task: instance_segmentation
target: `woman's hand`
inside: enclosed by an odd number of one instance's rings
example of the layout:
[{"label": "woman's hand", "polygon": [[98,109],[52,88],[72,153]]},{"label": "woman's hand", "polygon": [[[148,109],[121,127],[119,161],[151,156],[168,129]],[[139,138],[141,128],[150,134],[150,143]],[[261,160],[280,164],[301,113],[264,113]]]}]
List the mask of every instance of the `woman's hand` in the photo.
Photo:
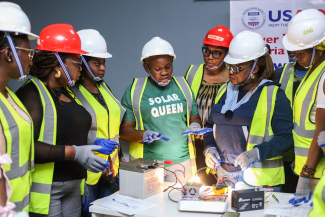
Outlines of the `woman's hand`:
[{"label": "woman's hand", "polygon": [[156,140],[164,139],[162,140],[166,141],[170,141],[170,139],[162,135],[162,133],[155,132],[153,131],[148,130],[146,131],[145,131],[143,135],[143,139],[142,142],[151,143]]},{"label": "woman's hand", "polygon": [[214,170],[220,167],[221,161],[218,151],[214,148],[209,148],[206,153],[205,156],[206,157],[205,160],[207,167],[212,168],[210,169]]},{"label": "woman's hand", "polygon": [[252,164],[259,160],[258,155],[258,149],[256,148],[251,149],[253,150],[246,151],[237,156],[234,166],[237,167],[239,165],[241,166],[242,170],[243,171],[250,167]]},{"label": "woman's hand", "polygon": [[300,175],[298,182],[296,190],[295,197],[289,200],[289,204],[290,203],[293,205],[295,205],[302,202],[307,203],[311,198],[310,180],[310,178],[301,177]]}]

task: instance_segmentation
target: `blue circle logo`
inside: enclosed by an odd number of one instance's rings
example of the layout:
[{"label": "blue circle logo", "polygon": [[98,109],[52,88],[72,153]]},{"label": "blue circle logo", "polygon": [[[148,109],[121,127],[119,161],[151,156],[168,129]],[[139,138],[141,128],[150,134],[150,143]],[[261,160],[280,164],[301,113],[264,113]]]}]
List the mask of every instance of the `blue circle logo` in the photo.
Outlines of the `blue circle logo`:
[{"label": "blue circle logo", "polygon": [[253,8],[247,8],[249,9],[245,10],[241,17],[242,24],[248,29],[253,30],[255,30],[261,28],[265,23],[266,19],[266,15],[262,9],[255,7],[251,7]]}]

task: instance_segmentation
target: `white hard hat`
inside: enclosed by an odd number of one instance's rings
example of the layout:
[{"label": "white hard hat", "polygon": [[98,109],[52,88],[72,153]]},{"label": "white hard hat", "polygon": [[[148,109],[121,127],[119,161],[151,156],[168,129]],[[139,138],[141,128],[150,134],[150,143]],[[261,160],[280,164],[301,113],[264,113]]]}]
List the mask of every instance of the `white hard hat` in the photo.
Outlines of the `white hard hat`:
[{"label": "white hard hat", "polygon": [[165,40],[164,40],[159,37],[154,37],[148,42],[144,45],[142,52],[142,56],[140,61],[143,62],[143,60],[149,57],[159,55],[169,55],[173,57],[173,59],[176,59],[176,54],[175,56],[173,48],[170,43]]},{"label": "white hard hat", "polygon": [[265,45],[265,43],[261,35],[255,32],[247,31],[243,31],[239,33],[238,33],[231,42],[229,48],[228,54],[225,58],[224,61],[229,64],[237,64],[245,62],[252,60],[255,60],[260,57],[264,55],[268,52],[268,48]]},{"label": "white hard hat", "polygon": [[82,47],[81,49],[88,52],[88,54],[83,54],[84,56],[88,56],[102,58],[111,58],[112,56],[111,54],[107,52],[107,47],[106,42],[102,35],[96,30],[92,29],[84,29],[86,30],[81,30],[77,32],[81,40]]},{"label": "white hard hat", "polygon": [[290,51],[294,51],[301,50],[314,47],[320,43],[325,40],[325,15],[317,9],[307,9],[297,14],[293,17],[289,23],[287,33],[283,38],[282,42],[285,48]]},{"label": "white hard hat", "polygon": [[31,27],[30,22],[26,14],[22,10],[19,5],[9,2],[0,2],[0,31],[7,32],[11,32],[19,34],[26,34],[30,40],[34,40],[38,38],[38,36],[32,33],[31,32]]}]

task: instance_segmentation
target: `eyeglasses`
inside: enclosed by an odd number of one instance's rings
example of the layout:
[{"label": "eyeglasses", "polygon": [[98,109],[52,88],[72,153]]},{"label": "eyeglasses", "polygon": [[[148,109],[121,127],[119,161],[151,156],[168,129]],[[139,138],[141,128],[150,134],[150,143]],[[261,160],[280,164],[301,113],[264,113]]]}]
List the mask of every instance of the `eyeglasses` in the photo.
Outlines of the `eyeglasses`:
[{"label": "eyeglasses", "polygon": [[212,52],[212,56],[215,60],[216,59],[220,58],[223,52],[224,51],[220,51],[218,50],[212,51],[208,48],[204,46],[202,48],[202,52],[205,57],[209,57]]},{"label": "eyeglasses", "polygon": [[15,47],[16,49],[21,50],[28,51],[28,55],[30,60],[32,60],[35,53],[35,49],[31,49],[18,47]]},{"label": "eyeglasses", "polygon": [[234,73],[239,73],[239,72],[244,70],[249,67],[253,65],[253,64],[247,66],[243,68],[241,67],[235,66],[225,63],[225,65],[228,70],[233,72]]},{"label": "eyeglasses", "polygon": [[102,62],[94,62],[94,64],[96,67],[100,67],[100,65],[101,65],[105,66],[106,62],[106,61]]},{"label": "eyeglasses", "polygon": [[[18,50],[23,50],[28,51],[28,55],[30,60],[32,60],[35,53],[35,49],[31,49],[18,47],[14,47]],[[4,49],[0,51],[0,53],[4,51],[8,48],[10,47],[7,47],[5,48]]]},{"label": "eyeglasses", "polygon": [[73,63],[79,70],[82,66],[82,62],[80,59],[79,62],[66,60],[66,62],[70,62]]}]

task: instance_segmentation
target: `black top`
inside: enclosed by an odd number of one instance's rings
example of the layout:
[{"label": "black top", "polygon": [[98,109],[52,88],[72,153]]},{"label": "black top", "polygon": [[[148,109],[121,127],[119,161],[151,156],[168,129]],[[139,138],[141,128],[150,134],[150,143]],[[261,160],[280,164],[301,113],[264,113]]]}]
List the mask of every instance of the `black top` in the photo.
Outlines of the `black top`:
[{"label": "black top", "polygon": [[43,116],[43,111],[41,101],[37,90],[33,83],[29,83],[19,89],[16,93],[18,97],[24,105],[32,118],[34,126],[35,154],[35,163],[41,164],[51,162],[55,162],[53,180],[53,182],[58,182],[82,179],[87,178],[87,172],[85,168],[77,162],[68,160],[65,160],[65,146],[70,145],[82,146],[87,144],[87,138],[89,130],[91,126],[92,118],[85,108],[76,103],[74,99],[62,88],[61,90],[55,92],[57,96],[63,94],[72,100],[69,102],[60,102],[64,105],[60,105],[58,98],[52,93],[48,87],[47,87],[55,104],[57,113],[57,131],[56,146],[37,141],[39,134]]}]

